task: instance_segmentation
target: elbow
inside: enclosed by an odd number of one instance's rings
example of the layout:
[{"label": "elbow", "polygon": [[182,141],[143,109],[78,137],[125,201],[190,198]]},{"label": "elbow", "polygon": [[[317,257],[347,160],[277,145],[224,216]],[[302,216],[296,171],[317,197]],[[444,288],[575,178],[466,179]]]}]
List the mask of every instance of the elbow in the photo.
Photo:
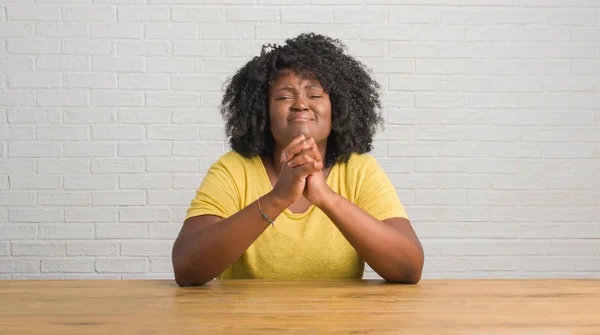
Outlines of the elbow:
[{"label": "elbow", "polygon": [[423,270],[424,264],[424,256],[422,250],[413,257],[411,261],[398,262],[400,263],[397,267],[398,271],[386,278],[384,278],[387,282],[401,284],[411,284],[413,285],[419,283],[422,277]]},{"label": "elbow", "polygon": [[174,276],[176,284],[181,287],[185,287],[200,286],[205,284],[212,279],[205,280],[200,276],[192,274],[187,271],[180,269],[174,268]]}]

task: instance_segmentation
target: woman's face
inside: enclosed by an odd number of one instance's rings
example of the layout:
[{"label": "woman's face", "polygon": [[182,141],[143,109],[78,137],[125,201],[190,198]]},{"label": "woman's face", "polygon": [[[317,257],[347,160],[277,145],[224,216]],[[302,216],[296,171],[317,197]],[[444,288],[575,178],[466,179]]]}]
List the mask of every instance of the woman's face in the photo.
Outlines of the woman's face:
[{"label": "woman's face", "polygon": [[283,69],[275,79],[269,90],[269,108],[271,132],[278,147],[283,148],[291,141],[302,134],[308,137],[312,137],[317,144],[325,144],[331,130],[331,103],[328,95],[317,80],[304,77],[289,69]]}]

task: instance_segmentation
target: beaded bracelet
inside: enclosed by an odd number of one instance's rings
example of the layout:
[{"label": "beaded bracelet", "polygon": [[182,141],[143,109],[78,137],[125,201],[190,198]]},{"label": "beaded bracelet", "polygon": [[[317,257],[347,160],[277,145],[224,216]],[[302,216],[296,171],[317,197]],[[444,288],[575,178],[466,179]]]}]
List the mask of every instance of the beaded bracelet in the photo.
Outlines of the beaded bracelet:
[{"label": "beaded bracelet", "polygon": [[260,212],[264,219],[271,223],[272,227],[274,227],[274,221],[268,218],[267,216],[262,209],[260,202],[260,196],[257,201],[258,207]]}]

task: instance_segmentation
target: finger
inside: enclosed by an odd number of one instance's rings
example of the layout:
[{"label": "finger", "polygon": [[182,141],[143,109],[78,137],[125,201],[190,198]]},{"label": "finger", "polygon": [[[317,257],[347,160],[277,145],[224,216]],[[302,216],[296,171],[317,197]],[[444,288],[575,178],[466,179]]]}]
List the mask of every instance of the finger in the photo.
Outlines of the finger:
[{"label": "finger", "polygon": [[297,166],[294,170],[295,174],[300,178],[304,178],[308,176],[309,175],[319,172],[322,168],[322,164],[320,162],[314,161],[313,162],[309,162],[305,164]]},{"label": "finger", "polygon": [[281,159],[281,162],[287,161],[288,159],[292,157],[292,156],[287,157],[286,152],[289,148],[294,146],[300,142],[306,139],[306,138],[302,133],[301,135],[293,139],[282,151],[280,161]]},{"label": "finger", "polygon": [[287,165],[292,168],[294,168],[300,165],[305,165],[303,164],[311,163],[316,161],[314,158],[309,155],[295,155],[293,159],[288,162]]},{"label": "finger", "polygon": [[315,147],[312,147],[305,149],[296,154],[290,159],[289,158],[289,162],[291,162],[298,157],[307,156],[312,157],[315,161],[319,161],[321,160],[321,156],[319,150]]},{"label": "finger", "polygon": [[290,159],[304,150],[311,149],[309,148],[314,148],[314,150],[318,151],[318,149],[314,140],[311,136],[293,145],[289,146],[283,151],[285,155],[285,160],[290,160]]}]

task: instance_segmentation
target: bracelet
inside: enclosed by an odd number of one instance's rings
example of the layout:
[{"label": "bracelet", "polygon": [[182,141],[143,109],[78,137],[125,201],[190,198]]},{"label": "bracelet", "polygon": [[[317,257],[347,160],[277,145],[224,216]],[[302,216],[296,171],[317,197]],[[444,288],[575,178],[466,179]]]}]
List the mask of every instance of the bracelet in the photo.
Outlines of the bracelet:
[{"label": "bracelet", "polygon": [[264,219],[271,223],[272,227],[274,227],[274,221],[268,218],[267,216],[263,211],[260,202],[260,196],[257,201],[258,207],[260,212]]}]

